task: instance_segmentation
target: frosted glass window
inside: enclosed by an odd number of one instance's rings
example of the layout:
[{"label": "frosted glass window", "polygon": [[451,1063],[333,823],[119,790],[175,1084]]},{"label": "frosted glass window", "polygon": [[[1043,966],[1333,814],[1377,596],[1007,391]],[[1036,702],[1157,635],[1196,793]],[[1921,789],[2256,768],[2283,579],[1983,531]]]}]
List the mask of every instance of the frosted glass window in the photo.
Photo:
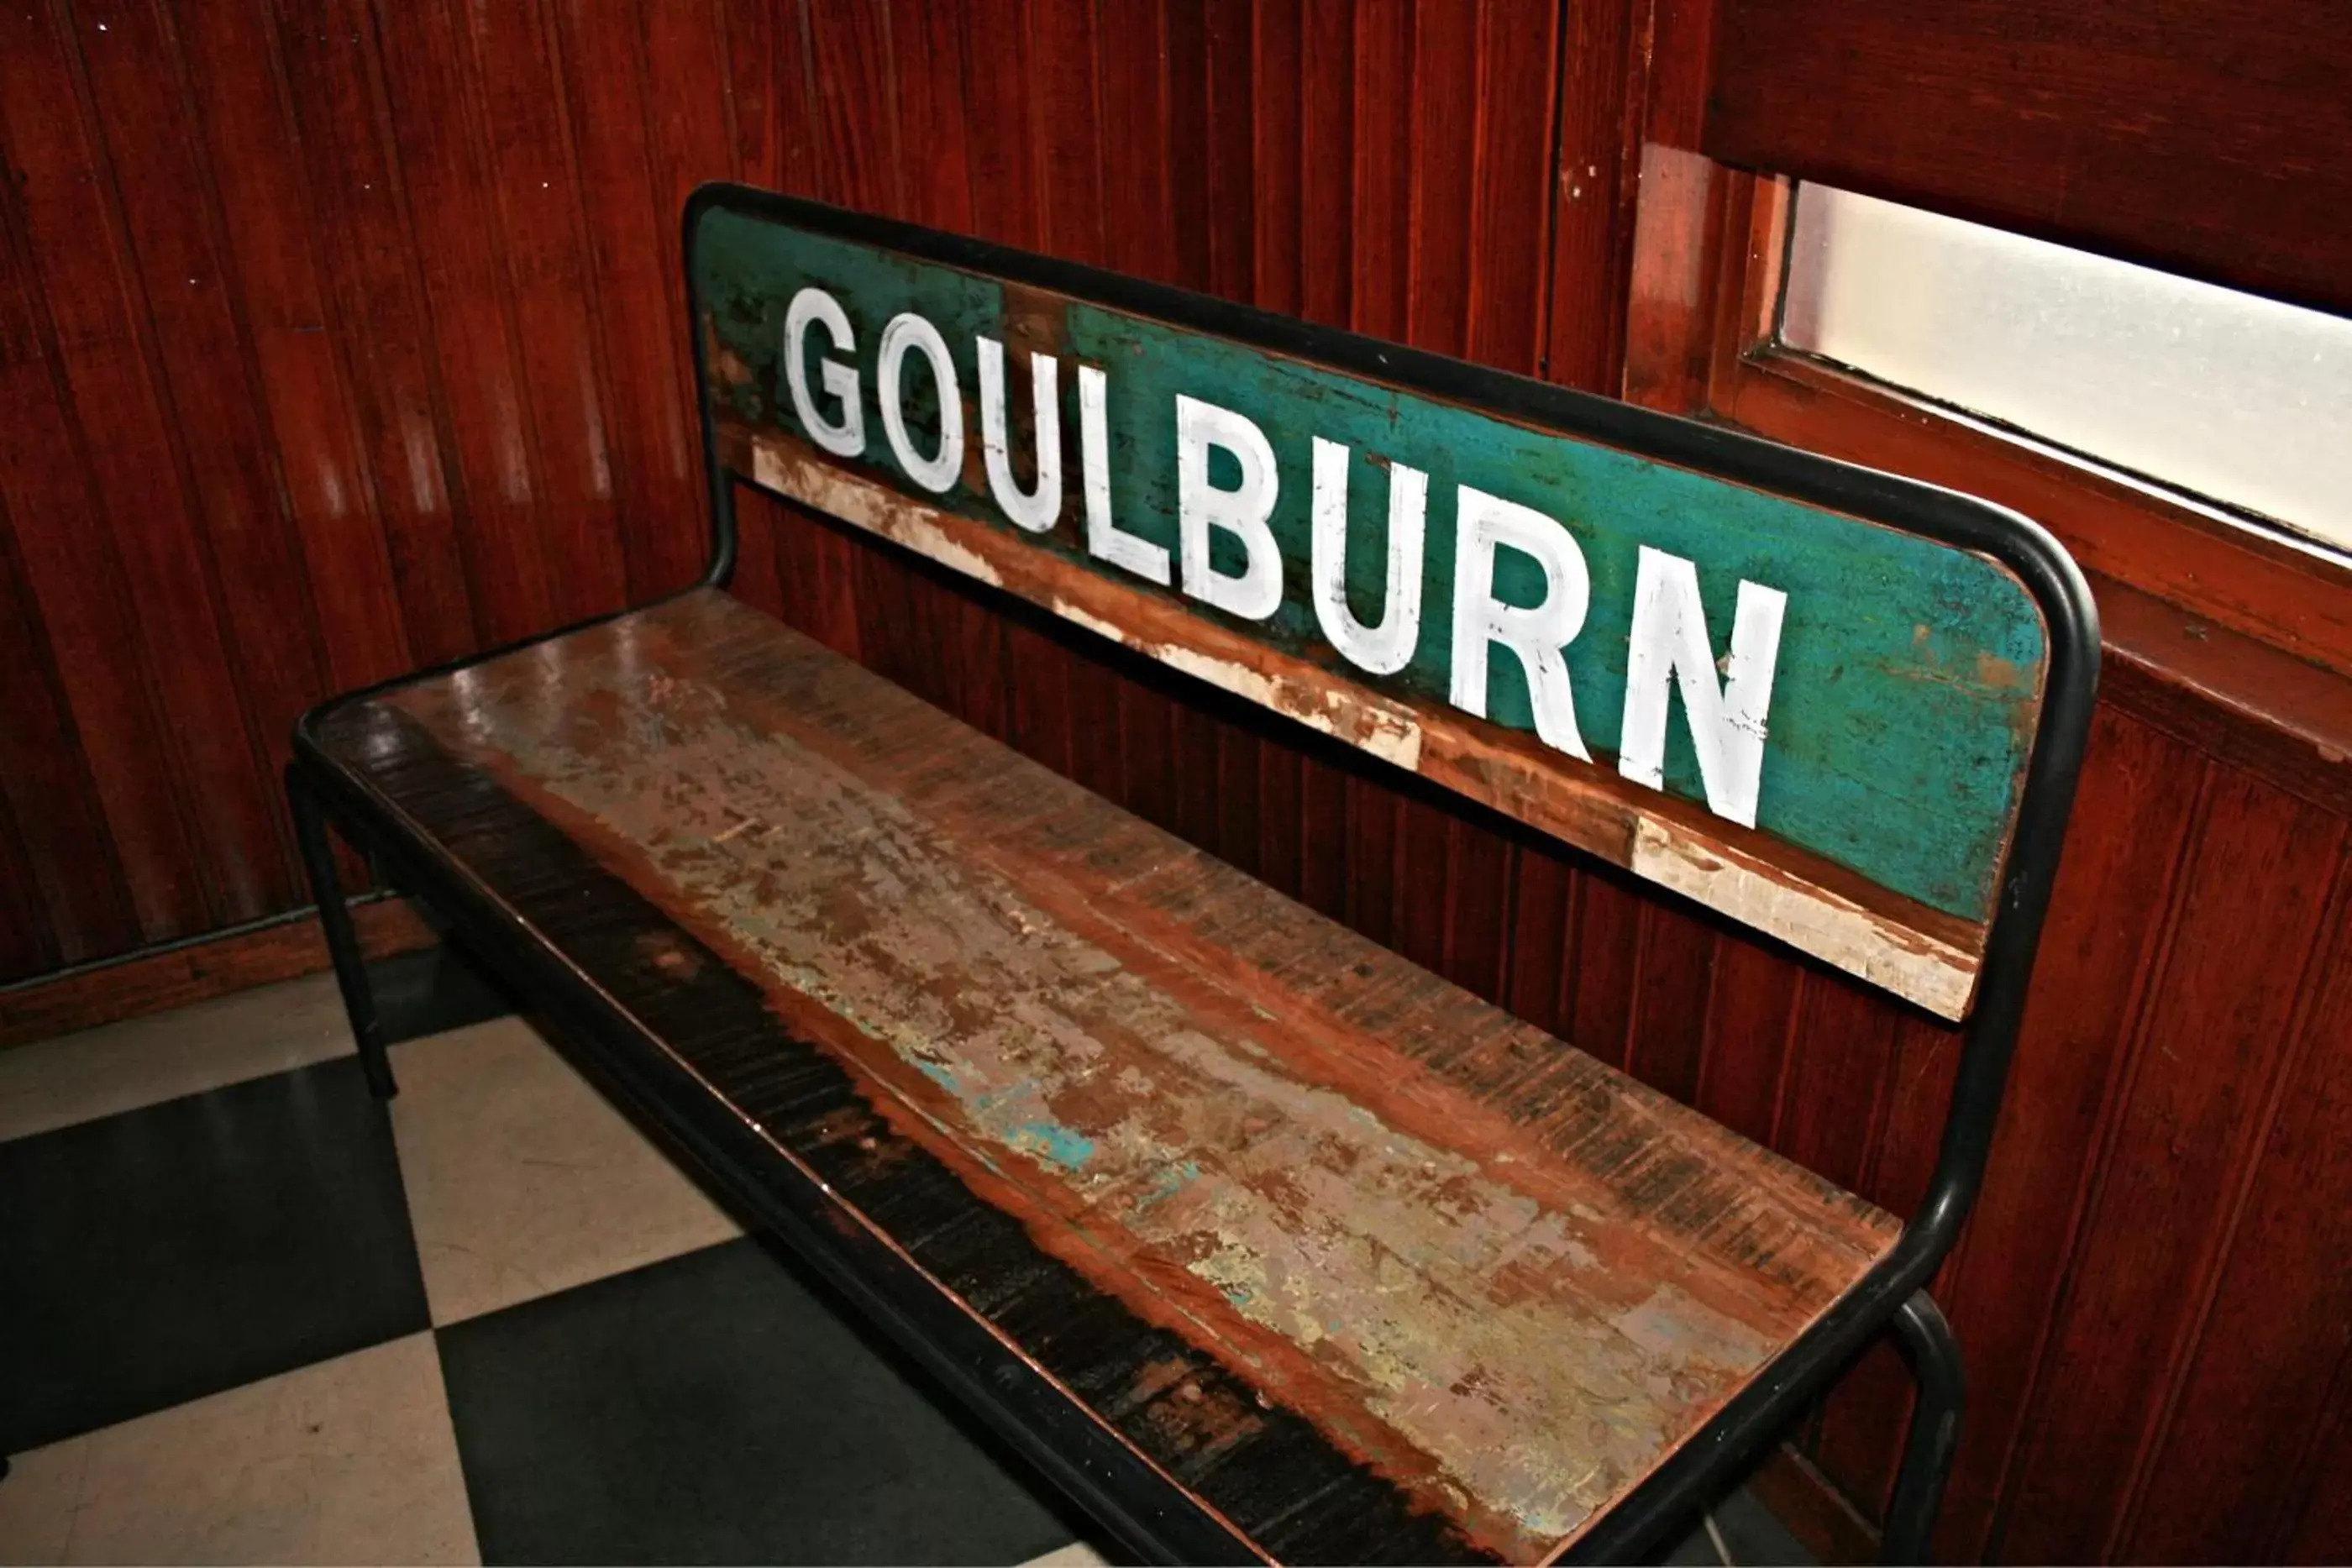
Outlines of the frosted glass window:
[{"label": "frosted glass window", "polygon": [[2133,472],[2269,519],[2340,549],[2352,548],[2352,320],[1816,184],[1799,188],[1781,328],[1784,343]]}]

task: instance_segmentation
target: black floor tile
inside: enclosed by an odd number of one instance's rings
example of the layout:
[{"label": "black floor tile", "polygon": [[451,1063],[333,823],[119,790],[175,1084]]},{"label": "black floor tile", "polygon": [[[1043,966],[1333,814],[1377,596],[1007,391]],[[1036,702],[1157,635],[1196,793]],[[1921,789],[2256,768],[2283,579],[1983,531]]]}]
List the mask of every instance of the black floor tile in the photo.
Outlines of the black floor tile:
[{"label": "black floor tile", "polygon": [[354,1059],[344,1058],[0,1145],[0,1453],[21,1450],[423,1329],[428,1315],[386,1113],[366,1092]]},{"label": "black floor tile", "polygon": [[[1816,1560],[1773,1514],[1743,1488],[1734,1490],[1713,1509],[1715,1522],[1723,1538],[1728,1563],[1742,1568],[1762,1568],[1766,1565],[1795,1565],[1799,1568],[1811,1568]],[[1727,1561],[1726,1553],[1718,1551],[1701,1521],[1656,1560],[1670,1568],[1717,1568]]]},{"label": "black floor tile", "polygon": [[455,946],[440,944],[376,960],[369,965],[370,982],[387,1045],[431,1035],[516,1012],[517,1006],[490,970]]},{"label": "black floor tile", "polygon": [[485,1563],[1015,1563],[1068,1542],[1074,1532],[1010,1466],[933,1403],[914,1375],[900,1371],[758,1242],[747,1238],[438,1331],[446,1383]]}]

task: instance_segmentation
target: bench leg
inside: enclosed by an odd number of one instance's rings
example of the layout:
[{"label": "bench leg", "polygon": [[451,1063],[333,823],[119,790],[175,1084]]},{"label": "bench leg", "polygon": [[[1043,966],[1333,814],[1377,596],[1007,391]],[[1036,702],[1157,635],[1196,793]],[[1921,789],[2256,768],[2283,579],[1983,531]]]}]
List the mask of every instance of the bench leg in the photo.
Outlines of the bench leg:
[{"label": "bench leg", "polygon": [[396,1092],[364,962],[335,867],[323,812],[313,789],[296,766],[287,768],[286,784],[294,826],[367,1084],[376,1098],[390,1099]]},{"label": "bench leg", "polygon": [[1937,1303],[1923,1290],[1914,1293],[1895,1316],[1894,1324],[1914,1368],[1918,1392],[1882,1542],[1881,1561],[1892,1564],[1927,1563],[1932,1532],[1958,1445],[1964,1399],[1964,1377],[1958,1346]]}]

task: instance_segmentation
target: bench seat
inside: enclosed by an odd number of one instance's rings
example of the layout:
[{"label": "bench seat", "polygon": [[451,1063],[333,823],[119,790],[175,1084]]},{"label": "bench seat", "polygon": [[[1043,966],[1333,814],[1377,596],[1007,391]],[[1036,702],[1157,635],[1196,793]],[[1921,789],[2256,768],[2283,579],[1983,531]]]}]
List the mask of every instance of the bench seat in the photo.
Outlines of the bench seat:
[{"label": "bench seat", "polygon": [[[704,589],[520,650],[344,700],[306,722],[303,748],[404,864],[457,886],[473,930],[541,988],[596,998],[590,1057],[758,1208],[813,1238],[855,1300],[915,1341],[1010,1429],[1064,1407],[1062,1437],[1026,1446],[1068,1485],[1108,1484],[1071,1467],[1155,1477],[1215,1549],[1292,1559],[1540,1559],[1560,1551],[1695,1431],[1895,1243],[1895,1219],[1130,815],[716,590]],[[1162,1517],[1141,1535],[1184,1540]]]}]

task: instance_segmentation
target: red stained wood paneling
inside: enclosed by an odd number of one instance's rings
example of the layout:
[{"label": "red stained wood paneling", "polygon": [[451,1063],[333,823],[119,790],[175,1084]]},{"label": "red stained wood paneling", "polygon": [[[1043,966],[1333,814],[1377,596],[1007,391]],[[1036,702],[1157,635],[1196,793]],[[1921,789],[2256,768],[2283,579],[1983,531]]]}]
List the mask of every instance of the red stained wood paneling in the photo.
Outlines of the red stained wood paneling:
[{"label": "red stained wood paneling", "polygon": [[1686,1103],[1695,1103],[1703,1063],[1706,1028],[1717,946],[1713,925],[1680,906],[1652,901],[1643,911],[1640,938],[1640,990],[1635,997],[1630,1071]]},{"label": "red stained wood paneling", "polygon": [[591,324],[579,192],[553,43],[541,5],[467,6],[461,27],[487,154],[487,218],[500,265],[520,378],[525,449],[533,472],[553,613],[562,622],[620,609],[628,595],[615,507],[612,449],[606,431],[604,357]]},{"label": "red stained wood paneling", "polygon": [[1622,361],[1626,277],[1630,268],[1635,183],[1641,138],[1627,128],[1643,113],[1643,74],[1635,66],[1647,56],[1646,25],[1652,6],[1643,0],[1596,0],[1592,5],[1569,5],[1559,74],[1557,155],[1552,164],[1555,236],[1549,255],[1552,280],[1545,374],[1550,379],[1590,391],[1614,392]]},{"label": "red stained wood paneling", "polygon": [[[415,255],[426,296],[431,348],[444,401],[454,488],[461,495],[486,629],[501,642],[559,623],[561,598],[555,581],[506,270],[499,250],[493,180],[461,18],[439,0],[403,7],[401,24],[380,31],[385,124],[403,182]],[[364,15],[340,14],[310,29],[290,30],[298,72],[356,76],[375,68],[374,30]]]},{"label": "red stained wood paneling", "polygon": [[81,442],[84,480],[110,522],[132,633],[155,697],[156,728],[136,743],[159,747],[175,785],[194,863],[175,870],[199,900],[174,907],[171,936],[259,915],[291,887],[287,842],[272,823],[268,751],[252,722],[220,602],[218,575],[195,504],[184,436],[176,425],[146,289],[125,226],[127,214],[80,63],[77,27],[97,28],[46,6],[9,13],[7,47],[0,48],[0,100],[17,203],[18,238],[46,308],[58,384]]},{"label": "red stained wood paneling", "polygon": [[[724,175],[1024,245],[1590,388],[1614,387],[1622,362],[1634,194],[1716,175],[1643,144],[1693,145],[1707,78],[1704,0],[814,0],[529,5],[47,0],[0,17],[0,980],[298,902],[269,771],[291,713],[328,691],[684,582],[703,548],[675,214],[697,181]],[[1939,1289],[1969,1357],[1970,1410],[1938,1545],[1947,1556],[2343,1556],[2352,1448],[2343,1256],[2352,985],[2340,800],[2263,778],[2281,756],[2214,746],[2153,677],[2113,685],[2101,714],[1987,1190]],[[890,551],[746,492],[740,593],[1103,793],[1889,1206],[1915,1202],[1933,1161],[1958,1037],[1819,969],[1255,716],[1066,629],[1043,630]],[[1878,1354],[1795,1436],[1865,1508],[1883,1498],[1909,1392],[1898,1362]],[[1706,312],[1705,204],[1686,204],[1688,268],[1654,278],[1641,330]]]},{"label": "red stained wood paneling", "polygon": [[[77,6],[76,20],[88,33],[80,57],[125,211],[140,217],[129,234],[136,274],[153,327],[156,377],[184,455],[187,481],[218,577],[235,676],[274,775],[288,757],[290,724],[321,679],[311,596],[306,588],[301,550],[268,461],[257,365],[243,329],[219,202],[184,200],[182,192],[201,191],[211,172],[180,78],[178,54],[153,8],[142,3]],[[350,648],[372,645],[405,654],[380,542],[362,520],[349,550],[324,577]],[[281,844],[273,858],[269,903],[285,899],[289,868]],[[360,680],[398,674],[348,657],[342,664]]]},{"label": "red stained wood paneling", "polygon": [[[755,42],[762,29],[723,11],[710,0],[639,1],[633,32],[644,49],[646,131],[663,286],[660,293],[673,321],[678,406],[690,428],[693,394],[683,289],[676,265],[677,217],[693,188],[708,180],[745,177],[742,95],[732,90],[737,54],[730,49],[732,26],[743,26]],[[776,5],[772,23],[782,100],[772,110],[783,176],[796,178],[804,165],[814,169],[814,128],[805,61],[806,26],[792,4]],[[702,564],[695,531],[679,524],[698,512],[700,482],[688,478],[685,512],[653,523],[667,550],[671,583],[681,581]],[[615,7],[600,25],[606,29],[630,26],[628,7]]]},{"label": "red stained wood paneling", "polygon": [[1405,212],[1406,307],[1404,341],[1442,353],[1464,356],[1468,347],[1475,203],[1481,178],[1480,93],[1491,55],[1480,47],[1479,26],[1483,4],[1416,4],[1411,30],[1412,63],[1407,119],[1409,183]]},{"label": "red stained wood paneling", "polygon": [[[315,355],[303,340],[328,338],[354,401],[361,456],[372,472],[411,651],[418,659],[450,659],[477,647],[494,628],[485,602],[501,579],[455,486],[443,371],[436,358],[414,228],[386,131],[373,50],[358,47],[365,13],[346,12],[341,47],[331,42],[325,26],[336,19],[307,12],[282,25],[265,0],[254,0],[247,27],[236,33],[207,31],[235,16],[234,7],[205,8],[205,23],[187,26],[193,77],[228,76],[211,62],[225,58],[268,59],[287,109],[286,133],[300,149],[299,165],[285,170],[268,195],[285,223],[298,225],[321,274],[321,312],[255,319],[264,365]],[[333,462],[333,448],[317,441],[305,446],[299,424],[278,434],[280,468]],[[323,626],[331,607],[321,602],[322,634],[331,645],[341,633]],[[232,153],[224,142],[215,161],[226,164]]]},{"label": "red stained wood paneling", "polygon": [[1473,97],[1475,170],[1468,224],[1465,358],[1523,373],[1539,373],[1545,355],[1545,319],[1550,291],[1546,272],[1552,231],[1552,185],[1560,8],[1549,0],[1484,0],[1475,42],[1480,78]]},{"label": "red stained wood paneling", "polygon": [[[0,420],[0,491],[9,509],[16,572],[28,612],[24,630],[42,633],[62,711],[45,727],[42,706],[28,693],[5,729],[12,795],[49,796],[57,746],[69,733],[88,763],[105,839],[79,844],[69,833],[50,841],[61,853],[81,852],[59,874],[104,885],[109,846],[128,903],[129,925],[113,926],[121,943],[163,940],[200,927],[206,918],[194,852],[170,781],[168,759],[148,741],[160,722],[142,660],[125,654],[137,647],[117,556],[58,376],[53,331],[20,238],[14,201],[0,200],[6,267],[0,283],[0,396],[5,396],[9,417]],[[60,894],[55,918],[61,949],[89,917]],[[35,832],[40,819],[20,815],[19,832]]]},{"label": "red stained wood paneling", "polygon": [[1312,320],[1340,327],[1350,324],[1353,231],[1357,8],[1343,0],[1302,0],[1299,26],[1298,196],[1299,314]]},{"label": "red stained wood paneling", "polygon": [[[907,172],[911,213],[916,221],[961,232],[971,231],[972,192],[966,132],[966,103],[955,5],[914,0],[893,0],[889,26],[901,146],[914,150]],[[1075,78],[1100,90],[1102,75],[1097,70],[1072,72]]]},{"label": "red stained wood paneling", "polygon": [[[896,90],[888,13],[879,0],[857,0],[854,3],[814,7],[810,15],[810,59],[814,110],[819,120],[820,188],[830,200],[892,216],[909,216],[907,171],[908,159],[893,106]],[[1010,141],[1007,157],[1022,156]]]},{"label": "red stained wood paneling", "polygon": [[2320,153],[2352,139],[2352,42],[2322,8],[2274,0],[2179,0],[2156,7],[2122,0],[1981,0],[1958,6],[1934,0],[1721,0],[1705,149],[1726,161],[1822,179],[2339,311],[2352,304],[2352,233],[2341,220],[2352,189],[2343,160]]},{"label": "red stained wood paneling", "polygon": [[2016,1459],[2003,1554],[2040,1562],[2109,1555],[2124,1525],[2131,1478],[2144,1461],[2218,1249],[2243,1161],[2257,1145],[2260,1113],[2279,1069],[2337,870],[2346,826],[2247,777],[2221,769],[2205,793],[2200,834],[2178,896],[2178,916],[2156,976],[2071,1261],[2073,1279],[2042,1351],[2043,1397]]},{"label": "red stained wood paneling", "polygon": [[2302,1563],[2332,1563],[2344,1560],[2343,1543],[2352,1537],[2352,1413],[2347,1410],[2347,1379],[2352,1379],[2352,1356],[2339,1359],[2335,1375],[2329,1381],[2329,1415],[2299,1478],[2299,1508],[2292,1504],[2284,1527],[2273,1537],[2285,1542],[2279,1554],[2283,1561]]},{"label": "red stained wood paneling", "polygon": [[[700,484],[698,435],[676,390],[691,379],[677,340],[675,268],[665,264],[677,221],[665,173],[647,131],[646,51],[638,31],[603,24],[574,4],[554,5],[551,21],[561,56],[579,191],[578,217],[587,265],[580,292],[599,331],[595,341],[574,346],[595,350],[593,392],[604,417],[595,422],[630,598],[642,599],[676,589],[692,578],[700,564],[691,532],[670,520],[697,511]],[[772,582],[772,567],[746,574]],[[586,413],[578,393],[566,403]]]},{"label": "red stained wood paneling", "polygon": [[2033,1368],[2064,1273],[2117,1064],[2142,1013],[2148,973],[2161,946],[2206,768],[2159,733],[2110,707],[2095,716],[2085,772],[2043,939],[2042,968],[1991,1155],[1993,1172],[1942,1298],[1949,1310],[1970,1325],[1970,1406],[1939,1544],[1957,1559],[1981,1554],[2019,1430],[2037,1393]]},{"label": "red stained wood paneling", "polygon": [[1507,972],[1501,1004],[1515,1014],[1556,1034],[1563,1031],[1561,999],[1571,964],[1574,875],[1566,854],[1553,846],[1530,841],[1518,846],[1513,857],[1509,932],[1506,955]]},{"label": "red stained wood paneling", "polygon": [[[415,559],[414,638],[395,571],[393,537],[361,433],[342,336],[331,330],[314,249],[294,124],[277,63],[278,39],[263,7],[222,4],[165,19],[177,29],[172,65],[192,112],[188,149],[198,166],[185,183],[156,192],[137,211],[177,204],[176,191],[207,179],[225,256],[217,292],[241,328],[262,423],[246,457],[282,485],[299,558],[282,564],[289,627],[314,638],[331,685],[356,685],[391,677],[420,660],[442,659],[470,645],[469,592],[439,510],[444,534]],[[307,674],[276,693],[279,704],[299,701],[313,683]],[[223,57],[253,59],[257,68],[235,73],[207,68]],[[201,359],[188,368],[192,384],[204,387],[207,373]],[[395,505],[390,515],[413,523]]]},{"label": "red stained wood paneling", "polygon": [[1579,866],[1573,933],[1573,969],[1566,997],[1562,1033],[1601,1060],[1621,1067],[1628,1065],[1633,998],[1638,985],[1639,946],[1643,898],[1613,873],[1600,872],[1588,863]]},{"label": "red stained wood paneling", "polygon": [[2216,1272],[2158,1444],[2143,1469],[2136,1513],[2114,1553],[2127,1560],[2176,1562],[2283,1556],[2290,1550],[2297,1489],[2326,1425],[2342,1416],[2342,1377],[2314,1376],[2316,1367],[2345,1366],[2352,1338],[2352,1205],[2311,1201],[2311,1195],[2352,1189],[2352,921],[2346,920],[2340,875],[2321,985],[2291,1033],[2261,1115],[2265,1128],[2233,1189],[2223,1264]]},{"label": "red stained wood paneling", "polygon": [[[1043,226],[1031,118],[1036,107],[1028,85],[1032,75],[1013,64],[1026,54],[1027,0],[1003,0],[993,5],[966,4],[956,6],[961,23],[959,57],[964,63],[964,139],[972,193],[972,232],[987,238],[1034,248],[1043,237]],[[974,66],[978,61],[992,62],[993,68]]]},{"label": "red stained wood paneling", "polygon": [[41,608],[20,568],[12,521],[0,506],[0,707],[8,716],[0,760],[0,797],[9,819],[0,826],[0,846],[9,883],[5,894],[14,935],[6,956],[14,973],[34,973],[131,947],[138,943],[138,927],[85,755],[73,730],[68,693],[60,681]]},{"label": "red stained wood paneling", "polygon": [[1779,1117],[1782,1088],[1808,974],[1757,944],[1728,939],[1720,946],[1711,980],[1707,1040],[1697,1091],[1697,1106],[1726,1124],[1759,1142],[1770,1143]]}]

